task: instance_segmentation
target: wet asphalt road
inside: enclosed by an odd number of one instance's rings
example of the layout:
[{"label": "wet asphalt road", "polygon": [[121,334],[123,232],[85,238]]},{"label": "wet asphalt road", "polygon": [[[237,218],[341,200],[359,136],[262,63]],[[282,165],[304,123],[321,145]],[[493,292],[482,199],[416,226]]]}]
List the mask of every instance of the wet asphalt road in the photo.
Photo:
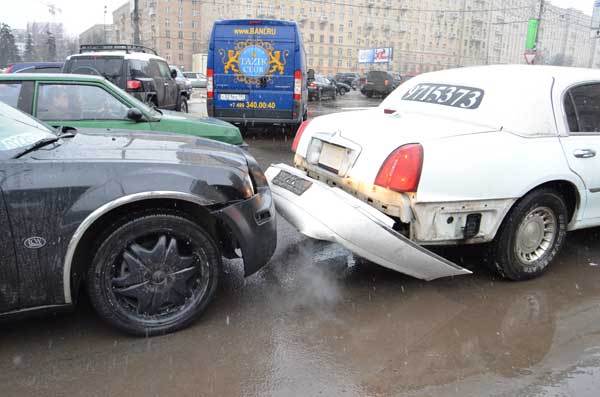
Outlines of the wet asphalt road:
[{"label": "wet asphalt road", "polygon": [[[174,334],[149,339],[128,337],[103,324],[85,300],[72,314],[0,325],[0,396],[105,396],[109,395],[148,396],[250,396],[273,395],[281,396],[346,395],[353,396],[422,395],[463,396],[497,395],[502,396],[599,396],[600,382],[600,229],[573,232],[555,263],[542,278],[522,283],[504,282],[480,266],[479,253],[471,249],[452,249],[443,254],[474,271],[474,275],[424,282],[370,264],[354,264],[348,252],[338,246],[306,239],[279,217],[278,248],[269,266],[244,280],[240,260],[226,262],[216,299],[202,318],[189,328]],[[290,139],[263,135],[248,138],[250,149],[264,168],[273,162],[291,162]],[[314,115],[347,108],[376,105],[377,100],[367,100],[354,93],[337,101],[311,105]]]}]

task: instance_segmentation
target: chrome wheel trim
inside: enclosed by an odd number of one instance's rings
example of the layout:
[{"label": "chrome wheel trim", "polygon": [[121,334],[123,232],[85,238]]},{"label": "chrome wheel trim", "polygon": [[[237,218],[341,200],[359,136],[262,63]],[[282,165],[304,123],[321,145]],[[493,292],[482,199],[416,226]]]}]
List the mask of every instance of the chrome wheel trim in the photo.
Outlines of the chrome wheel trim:
[{"label": "chrome wheel trim", "polygon": [[515,236],[515,252],[518,258],[525,264],[530,264],[538,260],[546,254],[552,247],[557,235],[558,225],[557,217],[551,209],[547,207],[536,207],[528,213],[520,223]]}]

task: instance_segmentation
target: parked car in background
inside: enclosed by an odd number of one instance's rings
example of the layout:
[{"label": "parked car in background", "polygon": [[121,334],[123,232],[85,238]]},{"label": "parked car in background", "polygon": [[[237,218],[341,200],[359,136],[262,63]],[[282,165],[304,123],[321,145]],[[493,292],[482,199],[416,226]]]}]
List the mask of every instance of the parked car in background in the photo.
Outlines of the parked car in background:
[{"label": "parked car in background", "polygon": [[402,82],[403,79],[401,74],[398,72],[389,72],[389,73],[393,78],[393,84],[395,87],[399,86]]},{"label": "parked car in background", "polygon": [[0,100],[40,119],[53,126],[72,126],[78,128],[110,128],[178,133],[213,139],[237,145],[244,144],[238,128],[228,123],[215,119],[198,117],[182,113],[156,109],[148,106],[102,77],[91,75],[57,74],[1,74],[0,79]]},{"label": "parked car in background", "polygon": [[308,81],[308,88],[309,100],[321,100],[325,98],[336,99],[336,94],[337,88],[334,82],[325,77],[321,75],[315,75],[314,79]]},{"label": "parked car in background", "polygon": [[264,125],[280,125],[294,130],[307,118],[308,106],[306,56],[299,26],[296,22],[261,19],[217,20],[213,26],[209,44],[207,74],[208,79],[207,92],[207,109],[209,115],[243,126]]},{"label": "parked car in background", "polygon": [[361,93],[366,96],[370,98],[374,96],[378,96],[385,97],[391,93],[400,83],[396,81],[393,75],[388,72],[384,71],[369,71],[366,77],[365,82],[361,89]]},{"label": "parked car in background", "polygon": [[336,86],[336,91],[338,95],[344,95],[352,90],[351,86],[342,82],[338,82],[334,80],[333,81]]},{"label": "parked car in background", "polygon": [[206,88],[207,84],[207,79],[205,75],[201,73],[193,72],[183,72],[183,74],[191,83],[193,88]]},{"label": "parked car in background", "polygon": [[27,62],[23,63],[16,63],[10,65],[4,69],[3,73],[61,73],[64,63],[62,62]]},{"label": "parked car in background", "polygon": [[340,82],[344,83],[348,85],[354,89],[356,89],[360,79],[360,75],[358,73],[354,72],[345,72],[343,73],[336,73],[335,78],[336,82]]},{"label": "parked car in background", "polygon": [[[175,79],[180,88],[181,89],[185,90],[187,93],[187,99],[191,98],[192,90],[193,87],[192,84],[178,67],[174,66],[170,66],[168,67],[172,70],[170,71],[175,71]],[[185,110],[181,110],[187,113],[188,109],[186,108]],[[187,108],[187,103],[186,101],[185,105]]]},{"label": "parked car in background", "polygon": [[280,164],[267,171],[279,212],[306,235],[340,242],[359,255],[379,264],[422,279],[464,274],[470,272],[426,250],[422,245],[455,245],[489,243],[485,251],[487,265],[510,280],[523,280],[542,275],[563,247],[567,231],[600,226],[600,70],[522,65],[472,67],[422,74],[404,83],[375,109],[322,116],[303,124],[294,140],[295,168]]},{"label": "parked car in background", "polygon": [[336,94],[342,96],[344,95],[352,89],[351,86],[343,82],[339,81],[333,76],[328,76],[327,79],[335,84],[336,88]]},{"label": "parked car in background", "polygon": [[169,333],[186,327],[199,317],[214,298],[221,273],[221,256],[234,257],[241,250],[245,276],[253,274],[268,262],[276,246],[275,212],[266,180],[256,161],[246,152],[233,146],[194,137],[141,131],[80,131],[64,133],[50,129],[29,116],[0,102],[0,189],[0,245],[2,252],[0,317],[59,311],[73,306],[83,286],[99,316],[122,331],[141,336]]},{"label": "parked car in background", "polygon": [[111,44],[101,44],[97,45],[81,45],[79,54],[68,56],[63,69],[64,73],[100,75],[147,104],[163,109],[182,111],[187,112],[189,96],[186,88],[177,84],[176,77],[177,72],[170,69],[166,61],[157,55],[154,50],[139,45]]}]

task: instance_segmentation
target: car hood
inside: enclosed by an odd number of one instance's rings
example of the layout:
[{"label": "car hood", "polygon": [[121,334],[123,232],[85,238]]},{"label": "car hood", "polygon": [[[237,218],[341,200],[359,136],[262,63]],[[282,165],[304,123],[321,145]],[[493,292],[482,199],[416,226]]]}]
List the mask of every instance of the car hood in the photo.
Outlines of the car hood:
[{"label": "car hood", "polygon": [[500,128],[489,125],[476,124],[466,121],[441,117],[434,114],[396,112],[392,114],[387,114],[380,107],[371,109],[339,113],[315,118],[309,125],[307,130],[311,132],[338,133],[343,137],[359,144],[367,143],[374,144],[378,142],[387,147],[394,144],[400,145],[406,143],[421,142],[434,139],[439,139],[453,136],[495,131]]},{"label": "car hood", "polygon": [[106,129],[86,129],[78,132],[74,137],[62,139],[60,145],[54,147],[48,146],[31,153],[29,158],[41,160],[84,161],[112,161],[180,164],[198,164],[220,166],[228,166],[243,169],[247,169],[247,162],[242,150],[234,146],[196,137],[173,134],[165,134],[154,132]]},{"label": "car hood", "polygon": [[223,142],[236,145],[240,145],[244,143],[242,137],[238,128],[231,124],[214,118],[197,116],[186,113],[163,110],[161,110],[162,114],[158,128],[164,132],[172,132],[192,135],[212,139]]}]

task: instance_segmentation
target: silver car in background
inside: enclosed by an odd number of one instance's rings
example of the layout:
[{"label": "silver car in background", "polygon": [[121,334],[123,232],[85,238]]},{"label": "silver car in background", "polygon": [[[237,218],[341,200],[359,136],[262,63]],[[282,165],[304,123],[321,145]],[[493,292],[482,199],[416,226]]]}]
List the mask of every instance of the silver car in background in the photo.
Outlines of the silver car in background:
[{"label": "silver car in background", "polygon": [[193,88],[206,88],[207,84],[207,79],[205,75],[201,73],[193,72],[183,72],[183,74],[191,83]]},{"label": "silver car in background", "polygon": [[178,86],[182,87],[188,94],[188,98],[191,97],[193,85],[192,84],[185,76],[183,72],[177,67],[172,65],[168,65],[171,70],[173,78],[176,80]]}]

